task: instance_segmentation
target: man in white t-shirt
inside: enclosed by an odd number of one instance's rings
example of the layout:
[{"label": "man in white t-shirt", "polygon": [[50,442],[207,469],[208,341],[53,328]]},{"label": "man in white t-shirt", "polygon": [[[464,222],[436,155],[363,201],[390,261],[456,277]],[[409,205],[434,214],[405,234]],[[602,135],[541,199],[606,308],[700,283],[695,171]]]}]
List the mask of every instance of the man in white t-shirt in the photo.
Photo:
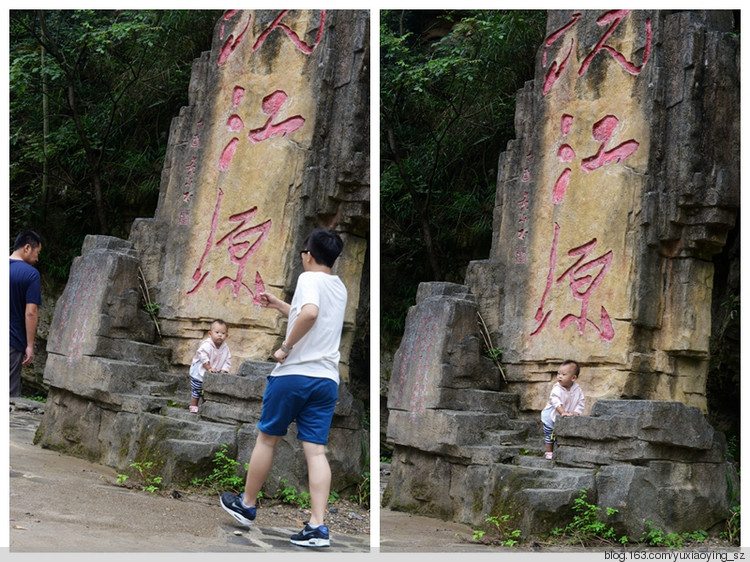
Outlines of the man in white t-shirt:
[{"label": "man in white t-shirt", "polygon": [[332,274],[332,267],[343,248],[343,242],[337,233],[319,227],[308,236],[300,253],[304,271],[299,277],[291,305],[268,293],[260,293],[262,306],[275,309],[289,318],[285,338],[274,356],[278,363],[269,377],[264,395],[261,415],[258,425],[259,433],[249,462],[244,493],[236,494],[225,492],[221,497],[221,506],[242,524],[249,526],[256,515],[256,499],[271,467],[275,448],[286,433],[290,422],[296,421],[298,435],[306,458],[311,499],[311,517],[303,530],[291,537],[291,543],[303,546],[330,546],[329,530],[323,523],[330,491],[331,471],[324,451],[338,395],[340,353],[339,348],[348,292],[339,277]]}]

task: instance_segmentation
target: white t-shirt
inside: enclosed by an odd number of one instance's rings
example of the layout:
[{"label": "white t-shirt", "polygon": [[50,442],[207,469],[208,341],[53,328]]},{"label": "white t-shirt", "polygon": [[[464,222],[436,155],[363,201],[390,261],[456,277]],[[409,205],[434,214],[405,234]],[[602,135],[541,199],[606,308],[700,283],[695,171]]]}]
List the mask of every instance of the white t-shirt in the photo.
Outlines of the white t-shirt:
[{"label": "white t-shirt", "polygon": [[339,383],[340,342],[347,300],[347,289],[339,277],[322,272],[307,271],[300,274],[290,306],[286,335],[289,335],[303,306],[307,304],[312,304],[318,306],[318,316],[311,329],[293,347],[283,364],[279,362],[272,372],[270,376],[299,375],[331,379]]}]

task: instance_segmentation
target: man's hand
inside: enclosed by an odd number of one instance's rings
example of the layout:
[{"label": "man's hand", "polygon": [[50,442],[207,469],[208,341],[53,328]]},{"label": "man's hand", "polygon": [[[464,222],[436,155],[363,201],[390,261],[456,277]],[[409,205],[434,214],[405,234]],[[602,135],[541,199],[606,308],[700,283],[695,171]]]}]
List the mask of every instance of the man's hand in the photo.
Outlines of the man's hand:
[{"label": "man's hand", "polygon": [[261,306],[265,307],[278,308],[278,305],[281,301],[275,295],[265,292],[259,293],[260,302]]},{"label": "man's hand", "polygon": [[265,292],[259,293],[260,305],[265,308],[270,308],[275,309],[285,316],[289,317],[290,305],[272,294]]},{"label": "man's hand", "polygon": [[280,363],[283,364],[285,360],[288,356],[288,353],[279,348],[274,354],[274,358]]},{"label": "man's hand", "polygon": [[32,362],[34,357],[34,353],[33,344],[32,345],[26,347],[24,358],[22,365],[25,366],[30,365]]}]

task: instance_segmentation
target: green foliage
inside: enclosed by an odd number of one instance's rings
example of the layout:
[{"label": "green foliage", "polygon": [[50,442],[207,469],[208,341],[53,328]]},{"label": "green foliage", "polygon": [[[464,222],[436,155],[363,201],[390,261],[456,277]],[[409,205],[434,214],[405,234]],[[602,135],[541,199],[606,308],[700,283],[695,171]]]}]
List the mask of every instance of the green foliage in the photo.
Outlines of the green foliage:
[{"label": "green foliage", "polygon": [[665,547],[671,549],[682,549],[686,542],[695,543],[700,543],[705,542],[708,538],[708,532],[701,530],[682,533],[666,533],[661,529],[654,526],[652,520],[646,520],[647,529],[641,538],[641,542],[650,546],[661,547]]},{"label": "green foliage", "polygon": [[511,547],[516,545],[521,535],[521,531],[517,529],[508,530],[507,526],[510,519],[510,516],[506,514],[499,517],[495,516],[487,517],[486,521],[492,523],[497,529],[500,534],[500,545]]},{"label": "green foliage", "polygon": [[212,462],[214,467],[211,473],[205,478],[196,478],[190,483],[194,486],[208,488],[213,491],[219,491],[227,489],[238,490],[242,489],[244,485],[244,479],[236,473],[240,463],[228,455],[228,444],[222,444],[220,450],[215,453]]},{"label": "green foliage", "polygon": [[293,486],[288,484],[288,480],[286,478],[282,478],[280,482],[280,489],[273,497],[273,499],[277,499],[284,503],[298,506],[303,509],[309,508],[311,504],[309,492],[300,492]]},{"label": "green foliage", "polygon": [[473,530],[473,540],[479,542],[507,547],[514,547],[519,543],[521,536],[521,530],[513,528],[511,515],[506,514],[498,516],[489,516],[485,515],[485,521],[494,527],[493,531],[498,535],[488,539],[486,530]]},{"label": "green foliage", "polygon": [[[216,451],[211,461],[214,467],[210,474],[205,477],[195,477],[190,482],[190,486],[196,488],[202,488],[211,493],[216,493],[229,489],[237,491],[244,489],[244,478],[238,474],[238,469],[241,464],[228,454],[228,446],[226,443],[221,445],[220,449]],[[244,463],[244,468],[246,472],[248,468],[248,463]],[[257,495],[260,499],[261,494]]]},{"label": "green foliage", "polygon": [[132,220],[140,216],[152,216],[157,203],[160,178],[172,118],[188,103],[188,88],[193,60],[210,47],[214,25],[223,12],[216,10],[11,10],[9,21],[10,233],[30,227],[43,236],[44,248],[39,267],[47,284],[64,284],[73,258],[78,255],[85,234],[108,234],[127,238]]},{"label": "green foliage", "polygon": [[466,10],[438,12],[449,33],[434,43],[426,38],[423,10],[384,10],[381,14],[380,120],[381,140],[380,198],[381,204],[381,280],[381,331],[385,348],[395,348],[400,339],[407,310],[413,304],[417,286],[422,281],[440,280],[462,282],[468,261],[487,258],[490,249],[498,157],[514,134],[515,96],[526,80],[533,78],[535,54],[544,36],[547,13],[543,11]]},{"label": "green foliage", "polygon": [[731,460],[739,462],[740,458],[740,451],[739,436],[735,434],[727,437],[727,454],[728,460]]},{"label": "green foliage", "polygon": [[497,347],[492,347],[486,350],[486,356],[494,360],[500,361],[502,357],[503,351],[501,348]]},{"label": "green foliage", "polygon": [[740,518],[740,505],[735,505],[730,510],[730,514],[725,524],[725,530],[719,535],[724,539],[735,545],[739,546],[740,544],[741,531]]},{"label": "green foliage", "polygon": [[370,471],[362,471],[361,478],[357,485],[355,493],[350,496],[350,500],[355,503],[366,508],[369,508],[370,502]]},{"label": "green foliage", "polygon": [[[628,541],[626,536],[617,537],[616,533],[610,525],[600,520],[600,513],[602,508],[587,502],[587,494],[585,490],[580,490],[579,497],[574,500],[572,509],[574,513],[573,521],[564,527],[555,529],[551,532],[552,536],[565,539],[568,543],[578,543],[584,546],[591,545],[599,542],[624,544]],[[605,511],[607,518],[617,513],[616,509],[607,507]]]},{"label": "green foliage", "polygon": [[144,303],[144,309],[151,315],[156,316],[158,313],[160,309],[160,305],[158,303],[150,302],[146,302],[148,303]]},{"label": "green foliage", "polygon": [[[148,492],[153,493],[159,490],[159,487],[164,479],[155,473],[155,464],[151,461],[146,461],[144,462],[131,462],[129,466],[136,470],[142,482],[141,489]],[[118,474],[118,483],[120,483],[120,477]]]}]

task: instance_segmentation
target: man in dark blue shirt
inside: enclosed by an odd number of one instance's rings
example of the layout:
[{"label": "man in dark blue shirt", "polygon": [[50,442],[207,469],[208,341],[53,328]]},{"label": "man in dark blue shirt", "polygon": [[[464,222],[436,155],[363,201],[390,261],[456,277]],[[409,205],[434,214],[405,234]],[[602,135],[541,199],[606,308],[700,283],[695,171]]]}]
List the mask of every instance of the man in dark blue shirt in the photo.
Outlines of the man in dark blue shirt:
[{"label": "man in dark blue shirt", "polygon": [[24,231],[19,234],[14,244],[14,250],[10,257],[10,397],[21,395],[22,366],[31,364],[34,356],[34,342],[38,321],[38,308],[41,304],[41,281],[39,272],[34,266],[38,261],[42,245],[40,236],[32,231]]}]

